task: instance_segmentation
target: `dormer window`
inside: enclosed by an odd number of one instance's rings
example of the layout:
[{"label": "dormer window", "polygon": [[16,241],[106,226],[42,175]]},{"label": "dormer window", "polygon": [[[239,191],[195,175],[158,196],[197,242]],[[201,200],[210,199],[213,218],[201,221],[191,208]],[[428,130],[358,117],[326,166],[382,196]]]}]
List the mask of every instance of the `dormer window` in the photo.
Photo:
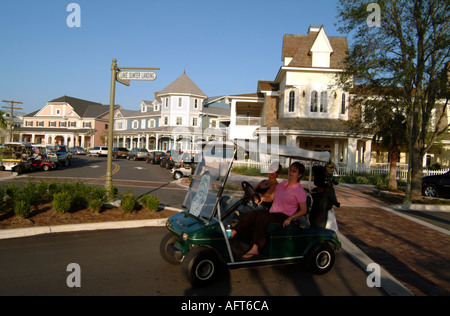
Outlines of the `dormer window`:
[{"label": "dormer window", "polygon": [[330,56],[333,52],[333,49],[323,27],[320,27],[318,34],[314,43],[311,48],[310,52],[312,55],[312,67],[321,67],[330,68]]}]

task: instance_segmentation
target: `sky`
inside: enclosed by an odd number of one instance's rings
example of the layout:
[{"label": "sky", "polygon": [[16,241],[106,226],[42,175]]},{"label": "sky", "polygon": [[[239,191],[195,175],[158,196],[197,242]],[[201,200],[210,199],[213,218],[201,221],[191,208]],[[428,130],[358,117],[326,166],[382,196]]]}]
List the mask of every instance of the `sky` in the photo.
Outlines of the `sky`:
[{"label": "sky", "polygon": [[[317,0],[313,1],[295,0],[223,0],[15,0],[0,0],[0,66],[2,73],[0,77],[0,99],[19,101],[23,112],[28,113],[41,109],[48,101],[65,95],[109,105],[112,58],[117,59],[118,67],[158,67],[156,81],[132,81],[130,86],[116,85],[115,103],[128,110],[138,110],[141,100],[153,100],[155,92],[163,89],[185,72],[208,97],[256,92],[258,80],[274,80],[281,65],[282,42],[284,34],[306,34],[310,24],[323,24],[328,36],[344,36],[337,31],[337,0]],[[78,4],[79,11],[67,7],[72,3]],[[80,27],[69,27],[72,23],[80,21]]]}]

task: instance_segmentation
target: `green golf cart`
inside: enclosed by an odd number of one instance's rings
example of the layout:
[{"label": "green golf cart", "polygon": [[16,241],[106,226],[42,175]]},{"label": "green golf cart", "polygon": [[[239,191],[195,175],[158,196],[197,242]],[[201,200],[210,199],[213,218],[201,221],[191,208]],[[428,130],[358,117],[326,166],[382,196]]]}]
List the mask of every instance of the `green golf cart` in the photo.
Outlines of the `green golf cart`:
[{"label": "green golf cart", "polygon": [[[250,260],[241,259],[241,255],[249,249],[250,242],[235,238],[229,239],[227,234],[245,212],[247,208],[252,208],[252,202],[257,193],[251,184],[231,172],[233,161],[239,146],[249,146],[241,143],[225,142],[209,142],[204,147],[183,205],[185,210],[169,218],[166,225],[169,231],[160,243],[160,254],[170,264],[181,264],[183,273],[192,286],[201,286],[212,282],[224,266],[230,269],[266,265],[301,263],[314,274],[324,274],[332,268],[335,258],[335,251],[341,247],[335,231],[323,228],[309,227],[307,219],[301,223],[295,223],[283,228],[281,224],[269,224],[269,236],[264,248],[260,250],[260,256]],[[261,148],[272,157],[308,161],[310,166],[314,163],[325,163],[329,161],[329,152],[314,152],[287,146],[272,146],[265,144]],[[227,190],[236,187],[236,183],[241,183],[243,191]]]}]

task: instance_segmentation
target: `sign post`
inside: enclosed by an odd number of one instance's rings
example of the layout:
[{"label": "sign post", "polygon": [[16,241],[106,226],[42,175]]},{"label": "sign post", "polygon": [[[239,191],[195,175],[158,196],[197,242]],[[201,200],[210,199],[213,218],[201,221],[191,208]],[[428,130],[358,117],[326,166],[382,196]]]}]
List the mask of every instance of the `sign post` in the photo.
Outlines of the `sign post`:
[{"label": "sign post", "polygon": [[152,81],[156,79],[157,75],[153,70],[158,70],[161,68],[147,68],[125,67],[117,67],[117,59],[113,59],[111,67],[111,79],[110,102],[109,116],[108,135],[108,142],[107,144],[108,148],[107,165],[105,189],[107,190],[108,198],[111,202],[113,197],[112,186],[112,154],[114,131],[114,119],[115,97],[115,92],[116,80],[120,83],[129,86],[130,84],[130,80]]}]

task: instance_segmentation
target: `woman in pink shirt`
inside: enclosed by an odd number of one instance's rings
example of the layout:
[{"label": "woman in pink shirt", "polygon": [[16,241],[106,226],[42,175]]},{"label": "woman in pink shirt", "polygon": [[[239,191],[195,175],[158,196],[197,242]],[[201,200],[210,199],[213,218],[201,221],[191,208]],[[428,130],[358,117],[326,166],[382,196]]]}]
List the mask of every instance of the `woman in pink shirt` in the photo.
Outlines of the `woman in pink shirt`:
[{"label": "woman in pink shirt", "polygon": [[254,210],[246,212],[232,231],[231,238],[238,234],[244,238],[251,236],[252,247],[246,254],[242,256],[245,259],[249,259],[259,254],[259,250],[264,247],[267,237],[268,227],[270,223],[282,223],[284,227],[289,225],[292,221],[305,214],[307,210],[307,206],[306,201],[307,197],[306,193],[300,184],[300,180],[304,173],[305,169],[304,165],[298,162],[294,162],[290,167],[288,180],[281,183],[277,186],[272,196],[265,196],[260,202],[269,202],[273,201],[272,207],[268,210]]}]

